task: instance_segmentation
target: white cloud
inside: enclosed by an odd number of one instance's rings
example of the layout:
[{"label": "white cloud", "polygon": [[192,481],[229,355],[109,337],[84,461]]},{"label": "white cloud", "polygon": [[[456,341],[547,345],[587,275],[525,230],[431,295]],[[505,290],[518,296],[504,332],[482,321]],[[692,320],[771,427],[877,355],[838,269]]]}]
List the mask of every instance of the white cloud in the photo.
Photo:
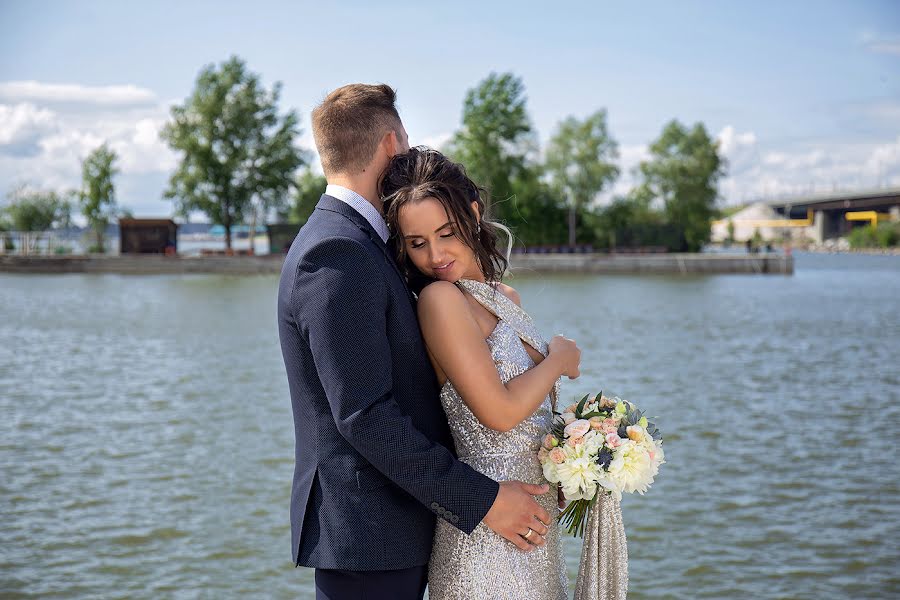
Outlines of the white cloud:
[{"label": "white cloud", "polygon": [[42,137],[55,131],[58,125],[56,115],[53,111],[35,106],[29,103],[21,103],[12,106],[0,104],[0,154],[6,154],[14,156],[32,156],[40,151],[39,143]]},{"label": "white cloud", "polygon": [[[727,125],[716,135],[721,155],[727,160],[728,166],[725,177],[719,181],[720,202],[725,205],[770,199],[804,193],[831,191],[837,189],[857,190],[888,186],[900,186],[900,136],[888,141],[864,143],[831,142],[793,147],[772,147],[752,131],[740,131],[734,125]],[[640,178],[635,171],[640,162],[650,158],[647,145],[621,146],[619,164],[622,173],[613,188],[597,198],[599,204],[607,204],[613,197],[624,195],[638,183]]]},{"label": "white cloud", "polygon": [[134,106],[158,104],[157,96],[150,90],[132,85],[90,86],[75,84],[55,84],[32,81],[9,81],[0,83],[0,100],[15,102],[31,102],[51,104],[88,104],[104,106]]},{"label": "white cloud", "polygon": [[869,31],[864,31],[859,36],[859,41],[865,48],[871,52],[881,54],[900,55],[900,37],[893,35],[884,35]]},{"label": "white cloud", "polygon": [[[162,180],[176,166],[176,157],[158,136],[168,117],[168,106],[157,101],[154,92],[131,85],[94,87],[75,85],[46,84],[35,82],[0,82],[0,97],[18,100],[13,104],[0,104],[0,194],[20,183],[28,183],[44,188],[64,190],[80,187],[81,161],[93,150],[106,142],[118,154],[116,186],[125,189],[137,189],[143,182]],[[121,205],[128,207],[161,195],[162,188],[144,191],[141,198],[120,196]]]}]

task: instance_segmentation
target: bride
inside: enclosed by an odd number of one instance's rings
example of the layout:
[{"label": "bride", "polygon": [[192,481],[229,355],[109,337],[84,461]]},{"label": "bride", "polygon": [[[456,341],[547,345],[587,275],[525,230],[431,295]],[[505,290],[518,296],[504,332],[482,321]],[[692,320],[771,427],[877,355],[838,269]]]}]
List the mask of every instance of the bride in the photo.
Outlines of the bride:
[{"label": "bride", "polygon": [[[395,257],[417,297],[418,316],[430,358],[442,386],[441,397],[460,460],[497,481],[516,480],[536,484],[545,483],[537,454],[542,439],[550,430],[560,376],[579,376],[580,352],[573,341],[557,335],[547,345],[522,307],[517,291],[501,282],[508,260],[496,247],[500,226],[483,219],[484,205],[479,188],[467,177],[463,168],[434,150],[419,147],[394,157],[379,184]],[[429,568],[429,597],[435,600],[450,598],[501,598],[562,600],[568,597],[567,577],[556,519],[548,527],[537,521],[526,531],[522,531],[520,549],[481,523],[469,536],[439,518]],[[556,489],[535,499],[552,514],[558,514]],[[622,590],[607,597],[625,598]]]}]

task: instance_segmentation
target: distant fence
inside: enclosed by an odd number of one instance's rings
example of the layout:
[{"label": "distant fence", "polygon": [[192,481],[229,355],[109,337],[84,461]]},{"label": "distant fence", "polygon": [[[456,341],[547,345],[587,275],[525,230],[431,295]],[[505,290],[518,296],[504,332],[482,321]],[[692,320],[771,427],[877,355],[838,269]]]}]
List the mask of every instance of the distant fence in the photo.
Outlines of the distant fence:
[{"label": "distant fence", "polygon": [[22,231],[6,231],[0,233],[0,254],[40,255],[55,254],[69,254],[80,249],[80,245],[70,237],[61,235],[53,231],[28,232]]}]

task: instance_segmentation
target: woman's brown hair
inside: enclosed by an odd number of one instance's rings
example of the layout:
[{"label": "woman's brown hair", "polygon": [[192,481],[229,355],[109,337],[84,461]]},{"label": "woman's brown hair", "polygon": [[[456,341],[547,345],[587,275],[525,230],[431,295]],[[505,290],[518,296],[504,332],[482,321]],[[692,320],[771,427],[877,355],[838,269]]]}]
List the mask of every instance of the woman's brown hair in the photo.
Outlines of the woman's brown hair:
[{"label": "woman's brown hair", "polygon": [[[452,161],[436,150],[421,146],[393,157],[380,181],[379,192],[382,199],[385,219],[391,234],[389,241],[399,265],[407,278],[411,289],[417,293],[434,280],[424,275],[413,265],[406,252],[406,245],[399,227],[398,214],[403,206],[416,203],[428,198],[434,198],[443,206],[451,220],[455,222],[454,232],[464,244],[473,250],[478,264],[488,282],[500,282],[508,267],[508,258],[498,249],[497,242],[498,233],[502,230],[508,235],[508,230],[501,225],[481,219],[485,212],[484,190],[478,187],[467,175],[463,166]],[[477,203],[478,213],[473,212],[471,205],[473,201]]]}]

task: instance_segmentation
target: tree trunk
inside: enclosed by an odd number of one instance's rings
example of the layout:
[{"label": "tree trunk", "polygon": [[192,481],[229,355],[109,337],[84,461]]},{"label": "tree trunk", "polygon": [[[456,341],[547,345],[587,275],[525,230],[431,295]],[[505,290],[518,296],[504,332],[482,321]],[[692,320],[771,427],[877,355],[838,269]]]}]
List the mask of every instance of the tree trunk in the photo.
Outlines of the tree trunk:
[{"label": "tree trunk", "polygon": [[252,207],[252,213],[250,230],[249,235],[249,255],[255,255],[255,233],[257,221],[257,214],[256,207]]},{"label": "tree trunk", "polygon": [[568,222],[569,236],[569,246],[573,248],[576,244],[576,207],[574,202],[570,205]]},{"label": "tree trunk", "polygon": [[99,225],[95,225],[96,247],[96,251],[100,253],[105,253],[104,242],[104,226],[97,224]]},{"label": "tree trunk", "polygon": [[223,225],[225,229],[226,254],[230,254],[232,248],[231,225],[231,220],[230,215],[226,215],[223,221]]}]

